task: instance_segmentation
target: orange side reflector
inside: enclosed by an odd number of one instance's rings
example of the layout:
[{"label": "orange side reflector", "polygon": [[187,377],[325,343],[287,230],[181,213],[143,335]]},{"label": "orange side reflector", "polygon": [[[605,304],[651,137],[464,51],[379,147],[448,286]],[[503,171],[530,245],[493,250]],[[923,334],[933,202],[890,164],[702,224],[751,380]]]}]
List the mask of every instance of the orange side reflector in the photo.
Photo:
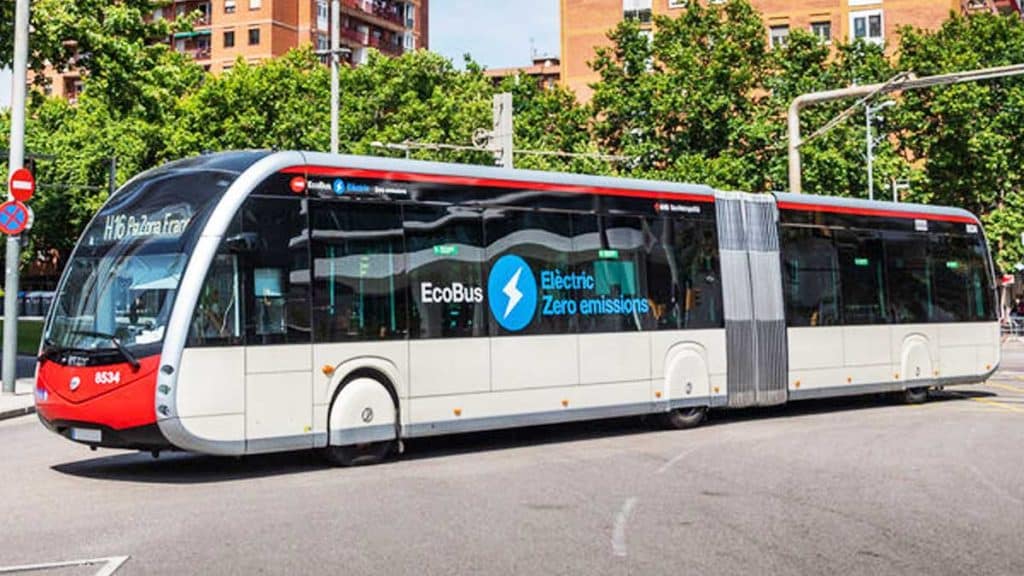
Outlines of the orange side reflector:
[{"label": "orange side reflector", "polygon": [[662,392],[660,391],[656,391],[655,394],[656,398],[661,398],[662,396]]},{"label": "orange side reflector", "polygon": [[564,407],[568,407],[569,403],[569,400],[565,399],[564,398],[561,402],[562,406]]},{"label": "orange side reflector", "polygon": [[323,373],[324,374],[328,376],[332,375],[335,371],[335,367],[330,365],[323,365],[321,369]]},{"label": "orange side reflector", "polygon": [[455,416],[461,416],[462,412],[462,409],[460,408],[455,408],[453,411]]}]

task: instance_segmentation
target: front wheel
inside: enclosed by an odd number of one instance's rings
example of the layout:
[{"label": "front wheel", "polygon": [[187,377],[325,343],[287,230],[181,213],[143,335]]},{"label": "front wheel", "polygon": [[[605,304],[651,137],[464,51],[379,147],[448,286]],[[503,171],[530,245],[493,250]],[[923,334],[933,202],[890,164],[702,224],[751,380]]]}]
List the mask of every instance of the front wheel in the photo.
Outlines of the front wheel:
[{"label": "front wheel", "polygon": [[393,440],[340,446],[327,446],[324,450],[324,456],[333,465],[346,467],[376,464],[385,460],[393,450],[395,444]]},{"label": "front wheel", "polygon": [[673,429],[684,429],[693,428],[701,424],[706,418],[708,408],[703,406],[690,407],[674,409],[662,416],[662,421],[665,427]]}]

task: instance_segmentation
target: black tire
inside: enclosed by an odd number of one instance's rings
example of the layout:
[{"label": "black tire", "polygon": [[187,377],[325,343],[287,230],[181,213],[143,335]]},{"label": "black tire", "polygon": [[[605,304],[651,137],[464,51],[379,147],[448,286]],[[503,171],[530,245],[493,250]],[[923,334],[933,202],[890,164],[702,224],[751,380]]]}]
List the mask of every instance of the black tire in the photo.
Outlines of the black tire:
[{"label": "black tire", "polygon": [[393,450],[395,442],[392,440],[360,444],[340,446],[327,446],[324,450],[324,456],[332,465],[345,467],[377,464],[385,460]]},{"label": "black tire", "polygon": [[902,395],[903,402],[907,404],[920,404],[926,402],[928,398],[928,387],[916,387],[914,388],[909,388],[904,391]]},{"label": "black tire", "polygon": [[706,418],[708,408],[704,406],[698,406],[694,407],[690,407],[674,409],[662,415],[662,422],[665,427],[671,429],[687,429],[699,426]]}]

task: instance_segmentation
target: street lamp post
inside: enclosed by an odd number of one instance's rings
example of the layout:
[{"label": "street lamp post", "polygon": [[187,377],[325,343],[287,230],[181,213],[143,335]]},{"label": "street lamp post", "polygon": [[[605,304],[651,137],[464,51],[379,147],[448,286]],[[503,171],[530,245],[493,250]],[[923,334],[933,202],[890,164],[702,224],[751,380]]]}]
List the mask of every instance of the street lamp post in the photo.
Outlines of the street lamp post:
[{"label": "street lamp post", "polygon": [[878,111],[896,104],[891,100],[887,100],[876,106],[873,106],[869,103],[865,105],[866,129],[866,142],[867,174],[868,196],[869,200],[874,200],[873,163],[873,153],[874,143],[872,123],[873,117]]},{"label": "street lamp post", "polygon": [[330,23],[331,30],[330,49],[326,50],[316,50],[315,54],[329,57],[331,76],[331,103],[330,152],[337,155],[339,149],[339,102],[340,98],[339,75],[340,56],[352,53],[350,48],[340,46],[340,0],[332,0],[331,8]]}]

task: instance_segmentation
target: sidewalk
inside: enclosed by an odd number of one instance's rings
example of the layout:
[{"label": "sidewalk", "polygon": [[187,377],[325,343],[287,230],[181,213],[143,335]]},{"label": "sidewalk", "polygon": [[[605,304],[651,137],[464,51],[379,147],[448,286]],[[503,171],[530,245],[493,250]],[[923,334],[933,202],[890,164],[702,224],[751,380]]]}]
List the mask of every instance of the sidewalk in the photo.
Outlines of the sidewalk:
[{"label": "sidewalk", "polygon": [[0,420],[31,414],[35,412],[34,397],[33,391],[34,387],[34,378],[21,378],[16,381],[15,394],[6,394],[0,393]]}]

